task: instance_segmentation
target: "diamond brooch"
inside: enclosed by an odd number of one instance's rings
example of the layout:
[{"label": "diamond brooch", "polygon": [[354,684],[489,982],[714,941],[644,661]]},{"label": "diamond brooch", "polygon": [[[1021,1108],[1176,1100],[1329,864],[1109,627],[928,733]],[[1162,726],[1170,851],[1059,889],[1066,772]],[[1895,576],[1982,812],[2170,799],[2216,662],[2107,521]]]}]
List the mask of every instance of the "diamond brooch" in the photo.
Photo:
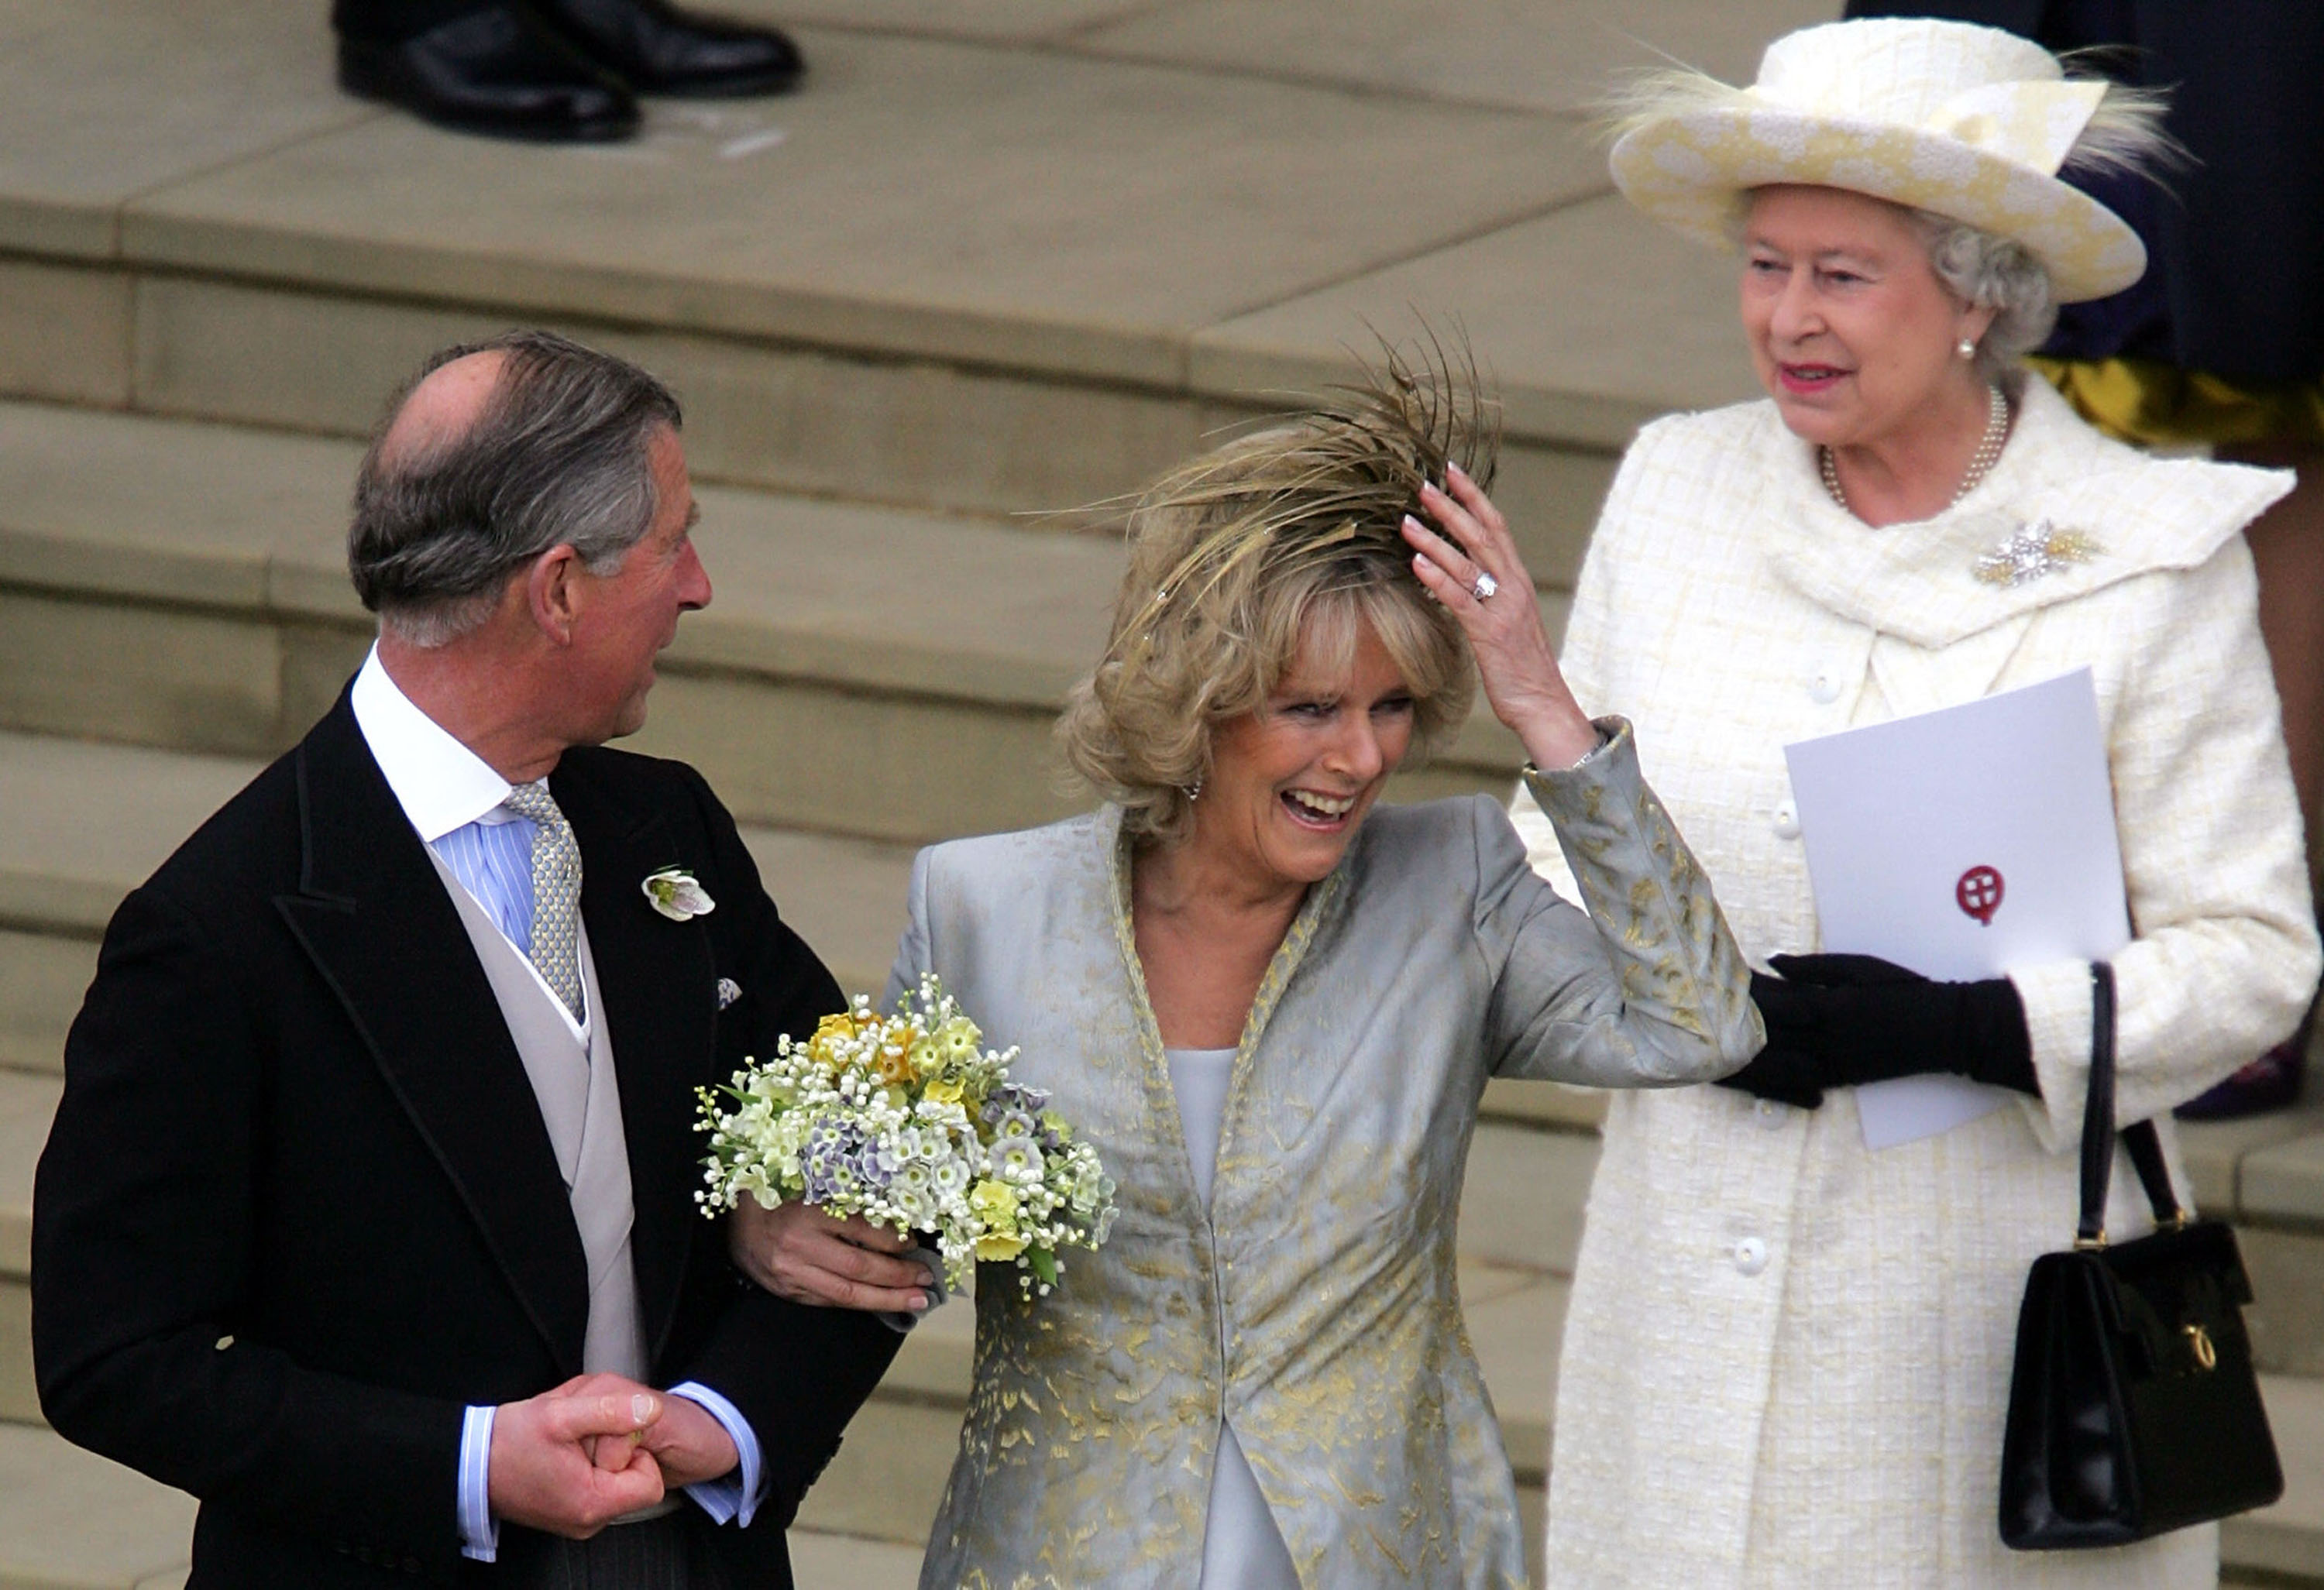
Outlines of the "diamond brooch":
[{"label": "diamond brooch", "polygon": [[2055,529],[2046,518],[2024,526],[1994,549],[1980,556],[1972,566],[1977,580],[1992,585],[2014,587],[2047,575],[2065,566],[2085,563],[2100,549],[2092,538],[2077,531]]}]

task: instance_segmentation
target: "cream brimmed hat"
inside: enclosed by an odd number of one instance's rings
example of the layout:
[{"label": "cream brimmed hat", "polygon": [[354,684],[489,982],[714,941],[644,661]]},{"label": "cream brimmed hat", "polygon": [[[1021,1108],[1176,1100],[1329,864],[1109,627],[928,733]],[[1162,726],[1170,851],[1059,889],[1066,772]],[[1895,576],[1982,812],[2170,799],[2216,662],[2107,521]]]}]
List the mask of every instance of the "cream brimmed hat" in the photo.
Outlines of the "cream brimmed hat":
[{"label": "cream brimmed hat", "polygon": [[1738,90],[1705,78],[1664,78],[1671,108],[1661,113],[1651,97],[1610,152],[1612,179],[1637,208],[1687,234],[1727,247],[1738,194],[1764,185],[1801,184],[1841,188],[1937,213],[2023,244],[2045,265],[2059,302],[2103,297],[2137,281],[2147,263],[2144,245],[2125,221],[2055,175],[2106,97],[2105,82],[2066,78],[2056,59],[2038,45],[1996,29],[1932,20],[1870,19],[1812,27],[1779,39],[1765,51],[1757,82]]}]

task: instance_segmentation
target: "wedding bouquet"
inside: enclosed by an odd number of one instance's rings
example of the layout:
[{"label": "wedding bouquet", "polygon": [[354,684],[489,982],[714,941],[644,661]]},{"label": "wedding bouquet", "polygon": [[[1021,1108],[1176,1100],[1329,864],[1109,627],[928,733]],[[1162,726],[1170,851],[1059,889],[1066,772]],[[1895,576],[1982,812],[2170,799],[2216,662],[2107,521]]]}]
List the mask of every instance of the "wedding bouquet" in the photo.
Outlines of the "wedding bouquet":
[{"label": "wedding bouquet", "polygon": [[713,1217],[750,1195],[766,1209],[796,1198],[841,1218],[857,1216],[927,1242],[940,1254],[948,1287],[958,1288],[974,1261],[1015,1261],[1024,1296],[1048,1292],[1063,1269],[1057,1252],[1069,1245],[1094,1249],[1105,1240],[1113,1218],[1115,1184],[1042,1090],[1012,1083],[1007,1069],[1019,1052],[984,1050],[982,1034],[931,974],[884,1017],[861,995],[845,1013],[825,1017],[807,1043],[782,1036],[776,1055],[737,1072],[730,1088],[700,1089],[702,1130],[713,1140],[701,1205]]}]

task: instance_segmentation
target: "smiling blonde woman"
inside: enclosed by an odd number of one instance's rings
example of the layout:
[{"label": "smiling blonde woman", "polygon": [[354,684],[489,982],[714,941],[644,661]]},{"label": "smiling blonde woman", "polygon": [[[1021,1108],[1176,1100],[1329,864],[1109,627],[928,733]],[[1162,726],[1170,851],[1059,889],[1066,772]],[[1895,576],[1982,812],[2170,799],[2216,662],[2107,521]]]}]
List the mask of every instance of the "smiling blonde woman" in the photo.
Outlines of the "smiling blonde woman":
[{"label": "smiling blonde woman", "polygon": [[[1563,1586],[2209,1586],[2217,1580],[2217,1530],[2204,1526],[2122,1550],[2015,1556],[1999,1544],[1997,1467],[2016,1307],[2030,1261],[2071,1231],[2091,1013],[2085,964],[2037,963],[1981,983],[1936,984],[1861,957],[1825,955],[1784,769],[1785,742],[1963,703],[2087,666],[2095,676],[2135,939],[2118,955],[2120,1121],[2163,1118],[2294,1027],[2318,972],[2301,842],[2241,528],[2289,485],[2280,473],[2141,455],[2099,437],[2015,363],[2047,330],[2051,302],[2110,293],[2140,275],[2144,251],[2120,219],[2056,178],[2062,165],[2133,164],[2158,154],[2152,102],[2067,76],[2042,49],[1994,30],[1918,20],[1843,23],[1778,40],[1749,89],[1665,75],[1638,94],[1610,163],[1631,202],[1693,238],[1740,247],[1742,327],[1768,400],[1655,422],[1626,455],[1584,564],[1561,662],[1583,703],[1618,702],[1638,724],[1642,759],[1710,870],[1748,953],[1786,974],[1753,979],[1770,1043],[1729,1086],[1613,1098],[1564,1337],[1548,1507],[1548,1582]],[[1868,1151],[1855,1107],[1858,1084],[1946,1071],[2010,1090],[2013,1104],[1935,1136]],[[1547,821],[1520,798],[1519,821],[1546,876],[1569,876]]]},{"label": "smiling blonde woman", "polygon": [[[1697,869],[1637,775],[1628,726],[1583,717],[1558,676],[1515,545],[1469,473],[1489,479],[1489,447],[1456,382],[1388,376],[1365,394],[1222,447],[1160,483],[1138,508],[1110,648],[1064,716],[1067,756],[1108,800],[1095,814],[1037,831],[941,844],[918,857],[892,989],[935,971],[1097,1148],[1120,1189],[1111,1239],[1031,1301],[1007,1284],[979,1288],[974,1389],[922,1585],[1256,1590],[1318,1585],[1522,1586],[1526,1578],[1511,1475],[1459,1310],[1454,1232],[1462,1173],[1485,1078],[1499,1072],[1651,1088],[1731,1071],[1760,1044],[1744,969]],[[1595,918],[1561,902],[1530,870],[1504,812],[1486,796],[1397,808],[1379,798],[1409,753],[1458,728],[1474,657],[1493,707],[1545,769],[1528,777],[1570,845]]]}]

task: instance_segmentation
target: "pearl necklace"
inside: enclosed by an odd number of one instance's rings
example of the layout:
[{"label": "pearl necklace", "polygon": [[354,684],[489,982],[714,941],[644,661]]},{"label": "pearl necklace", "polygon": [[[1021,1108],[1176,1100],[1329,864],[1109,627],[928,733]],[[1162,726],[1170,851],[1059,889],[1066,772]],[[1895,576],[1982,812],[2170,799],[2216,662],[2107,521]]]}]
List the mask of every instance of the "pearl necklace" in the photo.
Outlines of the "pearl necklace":
[{"label": "pearl necklace", "polygon": [[[1985,479],[1997,462],[2009,435],[2011,411],[2006,399],[1998,384],[1988,388],[1988,412],[1985,429],[1965,473],[1947,504],[1948,509],[1961,501]],[[1854,513],[1840,480],[1835,455],[1830,447],[1819,446],[1818,452],[1822,482],[1830,496],[1842,510]]]}]

